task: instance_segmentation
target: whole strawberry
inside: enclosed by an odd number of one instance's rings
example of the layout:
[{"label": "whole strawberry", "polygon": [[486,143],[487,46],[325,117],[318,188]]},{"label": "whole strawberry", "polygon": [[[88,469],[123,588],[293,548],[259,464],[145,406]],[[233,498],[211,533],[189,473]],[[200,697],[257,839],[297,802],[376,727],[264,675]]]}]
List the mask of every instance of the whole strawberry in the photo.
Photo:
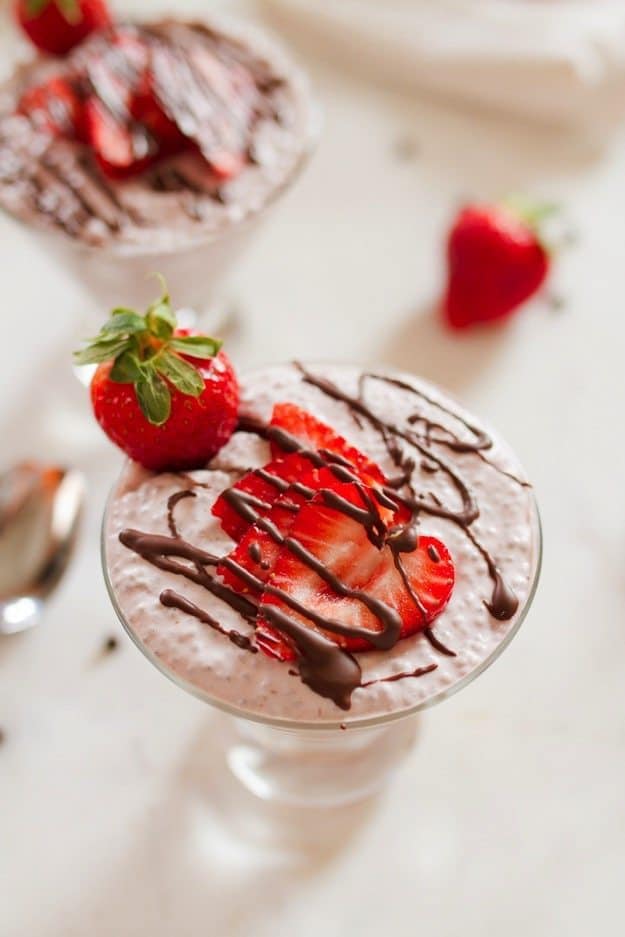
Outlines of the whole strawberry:
[{"label": "whole strawberry", "polygon": [[59,56],[64,55],[94,31],[107,26],[112,22],[105,0],[17,0],[15,7],[15,15],[22,28],[34,45],[42,51]]},{"label": "whole strawberry", "polygon": [[74,356],[78,365],[99,364],[90,386],[94,415],[109,438],[131,458],[152,471],[178,471],[203,467],[229,439],[236,427],[239,398],[238,382],[230,361],[220,349],[221,342],[206,336],[178,330],[167,293],[142,316],[129,309],[116,309],[97,337]]},{"label": "whole strawberry", "polygon": [[550,270],[550,256],[540,239],[539,223],[555,209],[551,205],[533,206],[512,202],[499,204],[472,204],[463,208],[457,217],[450,232],[447,245],[448,283],[442,309],[446,321],[453,328],[462,329],[480,323],[503,319],[539,290]]}]

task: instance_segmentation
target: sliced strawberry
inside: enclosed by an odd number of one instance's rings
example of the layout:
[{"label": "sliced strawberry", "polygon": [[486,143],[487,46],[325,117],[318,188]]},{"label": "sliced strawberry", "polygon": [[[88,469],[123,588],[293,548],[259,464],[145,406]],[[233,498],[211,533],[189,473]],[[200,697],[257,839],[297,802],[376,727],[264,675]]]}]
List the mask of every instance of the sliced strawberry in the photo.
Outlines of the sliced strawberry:
[{"label": "sliced strawberry", "polygon": [[[309,461],[298,454],[291,454],[283,458],[272,461],[262,468],[250,471],[229,490],[249,497],[254,511],[263,516],[269,513],[274,503],[290,484],[308,475],[311,467]],[[253,522],[232,506],[229,493],[223,492],[215,502],[211,512],[220,519],[222,528],[233,539],[239,542]]]},{"label": "sliced strawberry", "polygon": [[130,113],[135,120],[146,127],[158,143],[162,155],[172,155],[183,150],[189,146],[189,142],[181,132],[175,122],[169,118],[163,109],[155,93],[153,76],[147,69],[140,83],[133,93],[129,105]]},{"label": "sliced strawberry", "polygon": [[[376,483],[380,485],[386,484],[386,478],[377,464],[367,456],[349,443],[333,429],[319,420],[315,416],[292,403],[277,403],[274,407],[271,421],[271,425],[285,431],[296,439],[306,448],[330,452],[349,463],[363,480],[370,484]],[[275,459],[283,452],[278,443],[272,442],[272,451]]]},{"label": "sliced strawberry", "polygon": [[85,123],[88,140],[94,151],[97,162],[106,175],[116,178],[122,178],[145,171],[154,161],[155,155],[150,145],[150,137],[139,130],[132,130],[96,97],[91,97],[85,103]]},{"label": "sliced strawberry", "polygon": [[[379,517],[376,535],[382,537],[385,531],[383,519],[385,513],[392,518],[389,512],[377,506],[371,490],[367,489],[364,495],[356,491],[353,485],[340,482],[331,468],[317,467],[308,462],[302,464],[299,456],[290,464],[302,469],[295,484],[290,485],[277,498],[268,512],[259,511],[260,519],[246,530],[238,544],[228,557],[263,583],[268,579],[281,549],[280,538],[288,535],[296,520],[300,508],[315,498],[317,492],[324,491],[324,497],[341,496],[360,507],[369,499]],[[217,569],[227,584],[238,591],[247,592],[256,591],[230,568],[223,565]],[[284,472],[283,463],[278,461],[275,468]],[[290,463],[293,457],[287,457]]]},{"label": "sliced strawberry", "polygon": [[148,48],[132,28],[119,28],[99,53],[89,58],[86,64],[87,79],[93,93],[87,100],[85,110],[86,116],[87,138],[104,173],[116,179],[144,172],[160,155],[159,146],[149,127],[136,120],[131,109],[132,101],[145,85],[149,61]]},{"label": "sliced strawberry", "polygon": [[[264,583],[270,576],[281,549],[279,537],[286,537],[294,524],[299,510],[308,500],[301,491],[290,486],[274,503],[272,507],[263,517],[262,521],[249,527],[233,551],[228,555],[229,559]],[[227,585],[239,592],[257,592],[228,566],[221,565],[216,569]],[[274,537],[268,530],[275,530],[278,536]]]},{"label": "sliced strawberry", "polygon": [[72,84],[64,78],[54,77],[45,82],[29,89],[21,97],[18,107],[18,112],[28,117],[36,127],[54,136],[79,139],[82,135],[82,103],[78,94]]},{"label": "sliced strawberry", "polygon": [[154,47],[151,66],[151,92],[158,108],[177,128],[180,134],[196,147],[218,178],[224,180],[237,175],[245,165],[249,128],[255,117],[260,102],[258,89],[249,71],[233,61],[222,62],[218,56],[192,48],[186,50],[193,63],[193,69],[188,69],[180,53],[162,44]]},{"label": "sliced strawberry", "polygon": [[[262,597],[256,641],[265,653],[283,660],[294,659],[293,643],[278,632],[265,609],[273,605],[306,628],[320,630],[349,652],[371,650],[375,645],[363,634],[340,634],[324,629],[319,620],[338,622],[347,628],[373,633],[383,631],[383,623],[378,614],[353,594],[354,590],[379,602],[399,616],[399,638],[404,638],[424,628],[447,605],[454,583],[454,567],[446,547],[434,538],[421,536],[415,551],[397,554],[410,586],[410,591],[396,566],[394,554],[388,544],[378,549],[371,542],[363,525],[343,512],[327,506],[318,495],[314,501],[302,507],[290,532],[290,538],[296,541],[334,577],[330,583],[286,546],[280,551]],[[317,617],[316,623],[305,614],[304,609]],[[297,605],[294,609],[286,597]],[[273,590],[285,593],[283,598]],[[350,500],[357,503],[352,493]]]}]

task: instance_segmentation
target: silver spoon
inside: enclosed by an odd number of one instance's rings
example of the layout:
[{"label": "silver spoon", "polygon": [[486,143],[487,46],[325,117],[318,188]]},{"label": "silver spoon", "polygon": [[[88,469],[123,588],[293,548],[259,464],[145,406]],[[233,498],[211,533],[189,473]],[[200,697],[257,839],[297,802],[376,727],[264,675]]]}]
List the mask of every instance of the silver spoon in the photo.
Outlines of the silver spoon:
[{"label": "silver spoon", "polygon": [[47,598],[57,585],[65,572],[76,540],[85,490],[83,475],[76,471],[25,461],[0,475],[0,634],[13,634],[38,625]]}]

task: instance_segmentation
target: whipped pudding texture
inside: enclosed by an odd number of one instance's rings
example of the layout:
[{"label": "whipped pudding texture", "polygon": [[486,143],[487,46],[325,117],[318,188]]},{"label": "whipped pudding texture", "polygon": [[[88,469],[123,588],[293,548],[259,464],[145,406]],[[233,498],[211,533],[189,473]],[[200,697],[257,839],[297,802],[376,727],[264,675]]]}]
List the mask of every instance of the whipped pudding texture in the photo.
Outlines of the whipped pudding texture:
[{"label": "whipped pudding texture", "polygon": [[[505,443],[433,386],[408,375],[342,366],[294,364],[260,370],[243,378],[239,429],[207,468],[185,474],[153,474],[128,461],[110,501],[105,524],[105,561],[114,602],[138,644],[171,676],[212,701],[248,715],[297,723],[349,723],[408,711],[442,695],[483,667],[514,631],[534,586],[539,559],[539,532],[534,497],[517,460]],[[292,402],[313,414],[379,465],[399,495],[415,506],[419,535],[435,537],[447,547],[455,567],[455,585],[448,605],[429,627],[385,649],[353,654],[362,676],[345,707],[317,692],[301,680],[296,663],[270,658],[256,648],[250,613],[205,587],[192,560],[175,557],[192,571],[190,578],[171,570],[169,557],[139,551],[128,530],[170,538],[172,533],[204,554],[222,557],[235,546],[211,511],[216,498],[250,469],[265,466],[271,459],[268,441],[255,427],[266,426],[278,402]],[[206,565],[203,573],[215,578],[214,567]]]},{"label": "whipped pudding texture", "polygon": [[[219,234],[262,208],[287,184],[309,148],[312,117],[307,80],[277,45],[249,26],[166,21],[122,26],[94,34],[63,59],[37,58],[19,68],[0,92],[0,206],[22,220],[55,231],[87,244],[126,252],[180,248]],[[124,51],[134,43],[148,49],[155,86],[169,116],[201,150],[227,145],[229,158],[234,151],[242,157],[244,167],[227,178],[212,170],[197,149],[172,156],[127,179],[112,179],[102,172],[90,147],[78,140],[49,135],[31,117],[17,112],[23,94],[53,77],[67,80],[82,99],[96,97],[104,109],[132,135],[135,148],[149,150],[150,134],[127,113],[124,94],[136,79],[131,54]],[[127,44],[116,45],[116,30],[121,30]]]}]

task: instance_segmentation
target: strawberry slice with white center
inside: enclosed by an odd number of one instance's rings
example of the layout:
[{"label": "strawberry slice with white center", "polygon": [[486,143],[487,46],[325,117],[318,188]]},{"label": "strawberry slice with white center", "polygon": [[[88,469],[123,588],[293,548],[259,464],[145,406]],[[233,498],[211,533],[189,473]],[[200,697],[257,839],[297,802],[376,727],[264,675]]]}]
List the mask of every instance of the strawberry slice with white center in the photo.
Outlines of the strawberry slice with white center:
[{"label": "strawberry slice with white center", "polygon": [[[445,608],[453,589],[455,574],[450,554],[439,540],[423,535],[412,552],[395,552],[387,542],[380,549],[373,544],[361,520],[326,504],[320,494],[301,508],[274,565],[261,599],[256,641],[264,652],[281,660],[293,660],[296,656],[292,640],[283,636],[272,620],[272,610],[286,614],[301,627],[319,630],[348,652],[367,651],[375,647],[386,648],[426,627]],[[353,485],[343,487],[341,493],[356,506],[363,507],[361,492]]]},{"label": "strawberry slice with white center", "polygon": [[[260,515],[256,523],[249,527],[233,551],[228,555],[228,559],[250,573],[263,583],[269,578],[275,562],[281,551],[283,538],[287,536],[296,521],[299,510],[319,494],[324,503],[336,503],[334,499],[342,499],[345,505],[352,503],[371,512],[371,536],[381,543],[386,533],[385,519],[394,522],[396,515],[377,504],[373,491],[360,482],[361,492],[357,491],[354,484],[346,484],[338,480],[332,467],[315,467],[308,463],[307,470],[300,474],[296,483],[289,486],[277,498],[269,511],[265,511],[263,506],[254,507],[254,500],[250,506]],[[227,585],[241,592],[258,592],[259,590],[236,573],[233,567],[221,564],[218,569]],[[283,462],[277,462],[276,469],[284,473]],[[265,497],[271,497],[274,492],[262,492]],[[292,468],[296,466],[296,461],[291,461]]]},{"label": "strawberry slice with white center", "polygon": [[76,90],[69,80],[54,76],[41,84],[27,89],[19,101],[18,112],[29,117],[34,126],[54,137],[79,138],[85,133],[82,124],[82,103]]},{"label": "strawberry slice with white center", "polygon": [[215,174],[221,179],[231,179],[245,167],[248,132],[261,105],[258,89],[249,71],[232,60],[226,64],[217,56],[196,48],[171,48],[164,44],[154,44],[152,52],[152,90],[158,107],[184,138],[195,145]]},{"label": "strawberry slice with white center", "polygon": [[[291,485],[275,502],[270,510],[264,515],[260,521],[250,527],[227,558],[251,574],[262,583],[268,579],[282,548],[281,538],[286,537],[294,524],[299,510],[309,500],[299,488],[294,489]],[[230,566],[221,564],[216,568],[226,585],[242,593],[259,591],[238,575]]]},{"label": "strawberry slice with white center", "polygon": [[245,475],[231,488],[222,493],[215,502],[211,512],[220,519],[222,528],[233,540],[240,541],[254,521],[253,512],[265,517],[270,511],[275,501],[285,492],[289,485],[311,475],[311,463],[295,452],[269,463],[261,469],[252,470]]},{"label": "strawberry slice with white center", "polygon": [[[287,402],[279,402],[274,407],[270,425],[283,431],[298,442],[305,448],[334,455],[340,464],[349,464],[362,479],[369,484],[385,485],[388,481],[378,465],[366,455],[349,443],[332,428],[321,421],[311,413],[302,409],[295,404]],[[275,459],[284,452],[279,441],[272,441],[272,453]]]}]

